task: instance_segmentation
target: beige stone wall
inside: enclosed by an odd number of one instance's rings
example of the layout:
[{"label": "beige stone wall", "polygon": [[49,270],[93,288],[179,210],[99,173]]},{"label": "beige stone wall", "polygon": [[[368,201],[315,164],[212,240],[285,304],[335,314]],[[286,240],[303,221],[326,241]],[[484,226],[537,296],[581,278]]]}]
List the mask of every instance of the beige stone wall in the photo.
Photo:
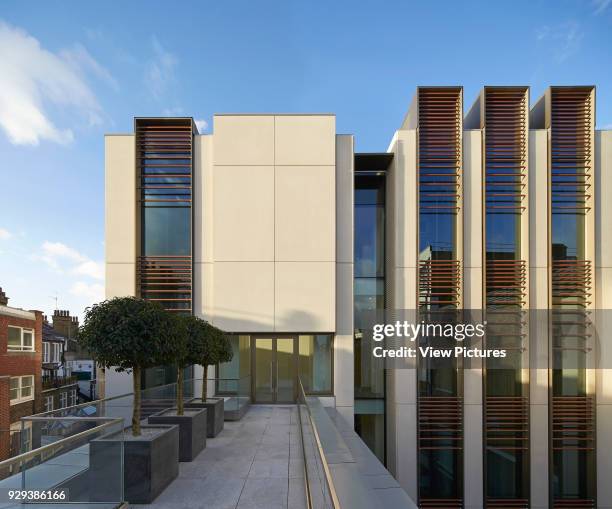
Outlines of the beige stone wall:
[{"label": "beige stone wall", "polygon": [[[529,131],[529,174],[528,178],[529,188],[529,283],[530,305],[533,309],[547,309],[549,305],[549,271],[548,267],[549,247],[548,166],[548,130],[543,129]],[[548,508],[549,497],[548,482],[549,476],[548,417],[549,413],[548,402],[548,369],[531,368],[530,373],[530,438],[531,486],[539,486],[531,491],[532,508]],[[544,320],[537,323],[530,323],[530,336],[543,338],[548,336],[548,325]],[[547,342],[538,341],[539,351],[535,353],[539,359],[538,366],[545,366],[548,355]]]},{"label": "beige stone wall", "polygon": [[[482,130],[464,130],[463,139],[463,254],[464,309],[483,310],[483,223],[483,158],[482,153],[483,145]],[[464,369],[464,438],[463,451],[464,473],[464,502],[466,509],[483,507],[483,437],[482,431],[483,421],[483,409],[482,360],[477,360],[471,363],[470,369]]]},{"label": "beige stone wall", "polygon": [[[387,180],[387,259],[386,263],[388,308],[396,309],[417,309],[417,226],[418,216],[416,212],[417,194],[417,137],[414,128],[397,131],[388,151],[395,155],[388,171]],[[386,422],[388,467],[403,488],[413,500],[417,500],[418,493],[417,486],[417,370],[387,370],[387,390],[386,399],[387,417]]]},{"label": "beige stone wall", "polygon": [[336,140],[336,256],[336,333],[334,341],[334,392],[336,409],[352,427],[354,420],[354,301],[353,297],[354,257],[354,143],[352,135],[337,135]]},{"label": "beige stone wall", "polygon": [[135,158],[135,143],[133,135],[106,135],[105,140],[105,265],[106,279],[105,292],[106,298],[135,295],[136,289],[136,253],[137,231],[136,218],[137,200]]},{"label": "beige stone wall", "polygon": [[[207,197],[212,201],[212,236],[211,313],[213,322],[222,329],[235,332],[334,332],[336,328],[336,150],[335,117],[330,115],[217,115],[214,120],[214,132],[212,143],[212,195]],[[196,228],[196,237],[202,232]]]},{"label": "beige stone wall", "polygon": [[[600,325],[609,331],[612,326],[612,320],[607,315],[612,313],[612,261],[612,202],[608,195],[612,186],[612,131],[595,131],[595,165],[596,169],[595,180],[595,268],[596,308],[606,310],[599,319]],[[612,369],[599,369],[597,373],[596,381],[597,423],[596,433],[597,447],[597,494],[599,507],[612,508],[612,456],[610,452],[612,448]],[[612,342],[609,336],[600,336],[597,355],[602,366],[609,368],[612,364]]]},{"label": "beige stone wall", "polygon": [[[135,158],[135,135],[105,135],[105,298],[136,295],[136,256],[138,235],[137,220],[137,185]],[[113,370],[104,371],[98,368],[98,396],[107,397],[131,392],[131,376],[125,373],[118,373]]]}]

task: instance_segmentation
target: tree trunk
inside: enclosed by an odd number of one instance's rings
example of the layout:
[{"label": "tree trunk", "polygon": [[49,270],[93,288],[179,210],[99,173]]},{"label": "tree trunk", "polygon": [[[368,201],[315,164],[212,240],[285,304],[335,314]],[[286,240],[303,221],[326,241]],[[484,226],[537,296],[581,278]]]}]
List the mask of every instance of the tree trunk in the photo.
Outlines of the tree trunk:
[{"label": "tree trunk", "polygon": [[184,415],[184,406],[183,388],[184,383],[183,380],[184,376],[183,372],[183,368],[179,366],[178,368],[177,383],[177,415]]},{"label": "tree trunk", "polygon": [[205,402],[207,399],[207,385],[208,365],[204,363],[203,367],[203,371],[202,390],[202,402]]},{"label": "tree trunk", "polygon": [[133,382],[134,398],[133,405],[132,428],[132,432],[133,436],[140,436],[141,432],[140,428],[141,414],[141,367],[133,367]]}]

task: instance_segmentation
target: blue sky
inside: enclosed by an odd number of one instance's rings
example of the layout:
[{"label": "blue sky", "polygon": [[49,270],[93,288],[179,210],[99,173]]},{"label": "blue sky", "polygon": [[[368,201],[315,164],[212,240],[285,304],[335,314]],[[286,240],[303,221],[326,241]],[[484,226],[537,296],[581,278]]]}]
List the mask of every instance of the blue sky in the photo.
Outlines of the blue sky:
[{"label": "blue sky", "polygon": [[550,84],[597,84],[597,125],[612,128],[612,0],[490,1],[280,1],[171,1],[37,2],[3,0],[0,9],[0,283],[15,306],[52,312],[57,295],[59,307],[78,313],[102,296],[104,247],[103,200],[103,133],[131,131],[133,115],[188,115],[207,125],[215,112],[335,112],[338,131],[355,134],[358,151],[382,151],[401,122],[417,85],[464,85],[466,110],[483,85],[531,85],[532,101]]}]

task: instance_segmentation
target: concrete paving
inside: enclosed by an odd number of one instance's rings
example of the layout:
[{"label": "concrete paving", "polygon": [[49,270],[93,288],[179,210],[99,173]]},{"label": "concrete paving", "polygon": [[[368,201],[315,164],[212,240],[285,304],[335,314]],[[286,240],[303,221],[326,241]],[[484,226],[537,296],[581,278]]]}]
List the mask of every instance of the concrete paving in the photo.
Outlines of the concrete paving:
[{"label": "concrete paving", "polygon": [[130,507],[160,509],[306,509],[303,473],[304,468],[299,434],[297,406],[252,405],[241,421],[224,423],[224,429],[217,437],[207,440],[207,448],[190,463],[179,463],[179,477],[150,505],[134,505]]}]

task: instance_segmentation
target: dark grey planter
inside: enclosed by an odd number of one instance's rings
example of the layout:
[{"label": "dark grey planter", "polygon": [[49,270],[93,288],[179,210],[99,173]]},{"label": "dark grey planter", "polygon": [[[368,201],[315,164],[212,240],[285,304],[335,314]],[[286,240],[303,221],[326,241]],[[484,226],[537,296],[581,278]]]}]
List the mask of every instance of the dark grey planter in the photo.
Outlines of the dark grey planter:
[{"label": "dark grey planter", "polygon": [[203,402],[200,398],[195,398],[185,403],[185,408],[205,408],[207,411],[207,437],[212,438],[218,435],[223,430],[224,424],[224,400],[220,398],[209,398]]},{"label": "dark grey planter", "polygon": [[[141,426],[143,434],[139,437],[133,437],[129,428],[123,436],[124,463],[123,467],[124,493],[125,500],[131,504],[149,504],[178,476],[179,448],[179,426],[158,426],[145,425]],[[90,480],[98,485],[94,491],[94,500],[105,501],[104,492],[110,490],[115,494],[117,487],[108,485],[110,479],[117,481],[116,471],[117,467],[115,443],[120,447],[121,439],[112,436],[90,441]]]},{"label": "dark grey planter", "polygon": [[207,412],[206,408],[198,409],[199,408],[189,409],[185,408],[184,415],[180,416],[176,414],[176,408],[170,408],[149,416],[148,420],[149,424],[179,425],[179,462],[191,462],[206,446]]}]

